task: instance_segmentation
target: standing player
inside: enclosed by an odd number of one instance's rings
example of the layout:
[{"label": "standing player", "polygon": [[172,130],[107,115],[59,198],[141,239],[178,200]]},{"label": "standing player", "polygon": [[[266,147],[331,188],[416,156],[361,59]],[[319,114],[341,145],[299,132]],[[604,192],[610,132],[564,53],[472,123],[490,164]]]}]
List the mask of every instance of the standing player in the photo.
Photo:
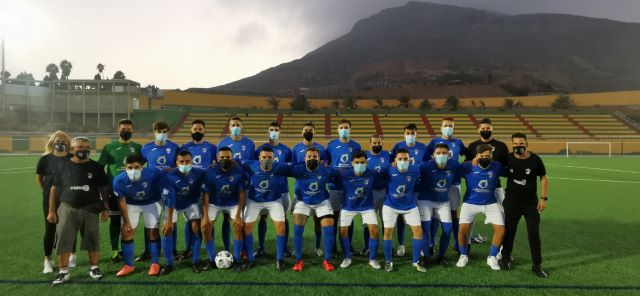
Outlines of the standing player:
[{"label": "standing player", "polygon": [[192,167],[192,156],[190,152],[186,150],[181,150],[177,156],[176,162],[177,168],[167,173],[162,191],[166,199],[165,221],[163,227],[162,246],[167,263],[160,271],[160,275],[166,275],[172,272],[174,268],[173,263],[173,254],[170,250],[175,245],[174,242],[173,230],[178,219],[178,215],[182,214],[190,225],[193,237],[192,242],[192,271],[196,273],[201,272],[202,268],[199,261],[200,248],[202,240],[200,229],[200,213],[199,204],[204,185],[205,175],[205,170]]},{"label": "standing player", "polygon": [[[205,121],[198,119],[192,120],[191,129],[191,133],[192,141],[185,143],[181,148],[181,150],[187,150],[192,153],[193,161],[193,167],[204,169],[206,169],[213,163],[217,150],[216,146],[210,142],[203,140],[206,133],[205,128]],[[176,258],[179,260],[186,260],[192,256],[191,247],[192,238],[191,235],[191,226],[187,223],[185,223],[184,230],[184,235],[186,250]]]},{"label": "standing player", "polygon": [[[417,126],[413,122],[404,127],[403,134],[405,140],[395,144],[391,152],[391,158],[395,160],[395,155],[399,149],[403,148],[409,151],[410,159],[410,165],[414,165],[419,166],[426,158],[426,145],[417,141]],[[397,236],[399,247],[398,245],[397,256],[405,256],[405,251],[404,241],[405,239],[405,221],[400,217],[398,217],[397,226]],[[417,187],[421,187],[421,180],[418,180]]]},{"label": "standing player", "polygon": [[[254,159],[258,159],[260,151],[265,147],[270,147],[274,153],[273,163],[292,162],[292,152],[287,146],[279,142],[280,126],[279,122],[272,122],[268,129],[268,134],[269,142],[259,146],[256,150]],[[289,194],[288,181],[286,176],[277,176],[273,178],[276,179],[280,182],[278,186],[281,196],[281,200],[285,213],[285,246],[288,246],[289,228],[289,224],[286,213],[288,213],[290,209],[290,199]],[[267,214],[265,210],[260,213],[260,218],[258,228],[259,247],[253,256],[258,256],[264,254],[265,241],[267,230],[267,222],[266,224]],[[285,255],[290,252],[285,248]]]},{"label": "standing player", "polygon": [[[326,161],[324,147],[320,144],[312,140],[315,134],[315,125],[310,121],[306,121],[302,130],[303,141],[295,145],[292,150],[292,162],[304,162],[307,149],[311,147],[318,149],[320,157],[320,161],[322,162]],[[320,246],[322,238],[322,228],[319,220],[316,215],[313,215],[314,222],[315,242],[315,253],[319,256],[323,256],[323,252]],[[297,200],[298,187],[298,183],[295,181],[294,200],[293,208],[295,208],[295,203]]]},{"label": "standing player", "polygon": [[[455,122],[454,118],[448,117],[442,120],[441,130],[442,136],[431,140],[427,146],[427,150],[426,155],[433,155],[436,144],[443,143],[447,144],[449,148],[449,152],[452,160],[459,162],[459,156],[466,155],[467,150],[461,140],[453,136],[454,134]],[[460,187],[461,179],[459,175],[449,189],[449,196],[451,211],[452,223],[452,227],[454,238],[454,245],[456,250],[459,250],[457,236],[458,238],[459,214],[459,209],[461,200]],[[432,223],[432,229],[437,227],[436,223]]]},{"label": "standing player", "polygon": [[[45,221],[44,248],[44,264],[43,273],[49,273],[53,272],[53,263],[51,257],[55,243],[56,224],[47,221],[47,216],[49,209],[49,198],[51,188],[56,170],[62,163],[68,161],[73,155],[69,153],[70,139],[66,133],[61,131],[55,131],[49,138],[45,147],[45,154],[39,158],[36,170],[36,182],[42,190],[43,205],[43,209]],[[70,255],[69,266],[74,268],[76,265],[75,244],[73,250]],[[55,200],[56,211],[60,204],[59,190]]]},{"label": "standing player", "polygon": [[[231,148],[233,159],[238,162],[251,160],[254,159],[255,146],[254,142],[242,134],[242,118],[235,116],[230,118],[228,125],[230,135],[219,142],[218,148],[227,147]],[[225,214],[222,226],[222,237],[225,249],[226,250],[230,250],[230,231],[231,233],[230,219],[229,215]]]},{"label": "standing player", "polygon": [[118,199],[119,206],[123,221],[122,230],[122,251],[125,264],[116,275],[120,277],[128,275],[134,271],[134,241],[135,233],[141,214],[144,219],[144,228],[149,234],[149,247],[151,255],[151,265],[148,272],[149,276],[157,276],[160,271],[159,263],[160,247],[159,229],[161,205],[161,190],[164,180],[164,175],[162,171],[151,168],[143,168],[145,161],[139,154],[132,154],[125,159],[125,171],[115,176],[112,187],[115,195]]},{"label": "standing player", "polygon": [[374,170],[367,168],[367,155],[361,151],[353,153],[352,162],[353,169],[342,169],[338,170],[339,174],[336,179],[336,185],[344,191],[344,197],[341,211],[340,228],[340,237],[344,246],[343,251],[344,259],[340,266],[342,268],[348,268],[352,263],[351,242],[348,236],[348,229],[356,215],[360,215],[364,226],[371,235],[366,245],[371,247],[371,252],[369,252],[369,265],[375,269],[382,268],[376,259],[377,250],[379,241],[378,236],[379,232],[376,213],[374,207],[372,192],[375,184],[384,183],[381,179],[381,174]]},{"label": "standing player", "polygon": [[385,270],[389,272],[393,271],[392,251],[393,243],[392,239],[393,231],[398,215],[402,215],[405,221],[411,228],[413,236],[412,245],[413,266],[420,272],[426,272],[426,260],[420,258],[420,253],[422,250],[423,235],[420,220],[420,215],[417,206],[414,189],[420,175],[420,171],[419,167],[410,165],[410,160],[409,151],[403,148],[396,150],[395,162],[395,166],[390,167],[384,174],[388,180],[387,194],[384,203],[382,211],[384,230],[383,248],[385,256]]},{"label": "standing player", "polygon": [[[370,150],[366,151],[367,164],[367,168],[376,172],[380,173],[387,170],[390,163],[390,153],[383,149],[383,141],[381,136],[377,135],[372,135],[370,138]],[[386,193],[386,181],[380,180],[379,182],[375,182],[373,186],[372,193],[374,208],[377,215],[381,216],[382,208]],[[371,233],[370,235],[369,227],[364,227],[363,232],[363,236],[365,244],[359,255],[365,256],[369,256],[369,244]]]},{"label": "standing player", "polygon": [[483,144],[477,147],[475,161],[479,164],[475,165],[471,162],[466,162],[462,164],[459,170],[459,174],[465,179],[467,189],[464,196],[464,200],[460,212],[460,228],[458,236],[459,248],[461,255],[456,265],[459,267],[465,267],[468,262],[468,250],[467,241],[470,224],[474,221],[476,215],[480,213],[484,214],[486,218],[485,223],[490,223],[493,225],[494,233],[489,255],[486,262],[490,266],[492,270],[501,270],[496,257],[502,242],[505,231],[504,222],[504,217],[501,209],[497,202],[494,192],[497,186],[499,178],[503,173],[503,167],[498,161],[492,161],[491,153],[494,148],[488,144]]},{"label": "standing player", "polygon": [[[128,156],[141,153],[141,145],[131,141],[133,130],[133,122],[129,119],[121,119],[118,124],[119,139],[104,146],[101,151],[100,157],[98,161],[101,165],[106,166],[107,175],[111,183],[115,176],[119,174],[125,170],[125,160]],[[111,260],[115,262],[119,260],[120,256],[118,249],[119,237],[121,229],[121,214],[118,203],[118,199],[113,193],[109,196],[110,214],[111,221],[109,227],[111,247],[112,247]]]},{"label": "standing player", "polygon": [[202,230],[204,234],[206,248],[208,253],[209,261],[205,266],[204,270],[216,269],[214,260],[216,255],[214,235],[215,222],[219,213],[226,213],[233,218],[234,241],[233,252],[233,271],[241,271],[241,255],[243,241],[242,234],[243,221],[241,214],[245,204],[246,179],[244,171],[238,164],[233,161],[231,149],[227,147],[221,147],[218,153],[218,164],[214,167],[207,169],[203,199],[203,209]]},{"label": "standing player", "polygon": [[305,155],[305,164],[294,164],[289,173],[289,176],[296,178],[299,188],[298,202],[295,204],[294,215],[294,247],[296,258],[296,263],[293,268],[293,271],[302,271],[304,267],[302,256],[304,226],[309,216],[313,213],[317,216],[321,223],[324,233],[324,257],[323,266],[326,271],[333,271],[334,267],[330,262],[332,255],[334,244],[334,220],[332,216],[333,212],[326,188],[327,184],[332,181],[337,174],[334,168],[320,165],[320,159],[319,150],[313,147],[309,147]]},{"label": "standing player", "polygon": [[[527,226],[528,238],[532,261],[532,271],[539,277],[546,278],[547,274],[542,268],[541,242],[539,233],[540,213],[547,207],[548,191],[548,183],[545,166],[539,156],[527,150],[528,145],[526,135],[521,133],[512,134],[512,143],[513,153],[509,155],[508,162],[506,197],[503,204],[505,213],[506,231],[502,252],[502,258],[499,262],[501,268],[505,270],[511,270],[511,254],[520,216],[524,216]],[[538,201],[537,190],[537,180],[539,176],[542,193]]]}]

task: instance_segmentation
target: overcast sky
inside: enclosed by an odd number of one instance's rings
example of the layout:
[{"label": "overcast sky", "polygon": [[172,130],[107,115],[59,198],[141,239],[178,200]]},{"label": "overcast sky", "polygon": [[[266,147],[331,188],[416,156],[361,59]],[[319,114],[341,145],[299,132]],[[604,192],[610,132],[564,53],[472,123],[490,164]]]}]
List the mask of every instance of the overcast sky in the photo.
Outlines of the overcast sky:
[{"label": "overcast sky", "polygon": [[[0,37],[5,37],[7,68],[14,77],[21,71],[32,72],[37,79],[42,79],[47,64],[67,59],[73,63],[71,79],[91,79],[96,72],[95,66],[100,62],[106,65],[106,74],[110,78],[116,70],[122,70],[127,77],[143,84],[155,84],[163,88],[207,87],[220,85],[253,75],[267,68],[299,58],[327,42],[348,32],[358,19],[370,16],[385,8],[405,5],[406,0],[191,0],[184,1],[148,0],[120,0],[98,1],[74,0],[0,0]],[[541,12],[566,13],[640,23],[640,0],[431,0],[430,2],[453,4],[514,14]]]}]

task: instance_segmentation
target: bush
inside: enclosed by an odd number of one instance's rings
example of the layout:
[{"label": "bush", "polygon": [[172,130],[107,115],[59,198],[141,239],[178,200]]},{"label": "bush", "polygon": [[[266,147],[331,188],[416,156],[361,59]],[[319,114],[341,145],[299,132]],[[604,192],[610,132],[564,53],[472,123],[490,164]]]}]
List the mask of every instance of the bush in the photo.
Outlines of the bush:
[{"label": "bush", "polygon": [[571,109],[575,107],[575,103],[574,102],[568,94],[562,94],[557,97],[557,98],[551,105],[552,108],[557,109]]},{"label": "bush", "polygon": [[449,96],[445,101],[445,102],[443,107],[451,111],[455,111],[459,109],[460,107],[460,102],[458,98],[454,96]]},{"label": "bush", "polygon": [[432,104],[428,99],[424,99],[420,102],[419,107],[419,109],[424,110],[431,110],[432,106]]}]

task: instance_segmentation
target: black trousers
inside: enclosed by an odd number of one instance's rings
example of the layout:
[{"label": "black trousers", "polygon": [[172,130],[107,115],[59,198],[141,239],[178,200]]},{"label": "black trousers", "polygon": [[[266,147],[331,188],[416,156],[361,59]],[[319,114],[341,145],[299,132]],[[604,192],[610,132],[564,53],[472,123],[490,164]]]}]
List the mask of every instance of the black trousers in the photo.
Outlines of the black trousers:
[{"label": "black trousers", "polygon": [[[49,190],[46,190],[43,194],[43,208],[45,228],[44,238],[43,239],[44,255],[48,257],[52,256],[52,251],[55,246],[56,236],[56,223],[51,223],[47,221],[47,217],[49,208]],[[58,208],[59,204],[56,204],[56,209]]]},{"label": "black trousers", "polygon": [[517,227],[521,217],[524,216],[527,227],[529,246],[533,265],[541,265],[542,261],[541,248],[541,241],[539,231],[540,219],[540,215],[537,209],[537,203],[528,202],[528,203],[517,201],[512,197],[507,196],[503,203],[505,214],[505,221],[506,233],[503,242],[503,249],[501,251],[503,258],[510,258],[513,248],[514,241],[517,231]]}]

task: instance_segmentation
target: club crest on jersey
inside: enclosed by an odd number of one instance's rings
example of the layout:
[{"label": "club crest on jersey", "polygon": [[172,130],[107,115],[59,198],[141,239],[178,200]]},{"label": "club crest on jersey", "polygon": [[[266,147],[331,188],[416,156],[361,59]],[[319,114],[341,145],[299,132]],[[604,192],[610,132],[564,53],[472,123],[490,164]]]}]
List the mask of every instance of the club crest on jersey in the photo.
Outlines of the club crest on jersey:
[{"label": "club crest on jersey", "polygon": [[129,151],[132,153],[136,152],[134,151],[136,150],[132,147],[129,147]]},{"label": "club crest on jersey", "polygon": [[241,148],[242,151],[245,151],[246,150],[246,146],[244,145],[242,145]]},{"label": "club crest on jersey", "polygon": [[282,150],[277,150],[278,154],[281,155],[282,154]]},{"label": "club crest on jersey", "polygon": [[259,187],[263,189],[267,189],[269,186],[269,180],[265,180],[261,181],[258,185]]},{"label": "club crest on jersey", "polygon": [[207,152],[207,148],[202,148],[202,152],[205,153]]},{"label": "club crest on jersey", "polygon": [[228,178],[229,182],[233,182],[234,178],[233,176],[229,176]]},{"label": "club crest on jersey", "polygon": [[318,191],[319,187],[319,186],[318,182],[313,182],[309,184],[308,189],[311,191]]},{"label": "club crest on jersey", "polygon": [[406,176],[407,183],[408,182],[412,181],[411,180],[411,176]]},{"label": "club crest on jersey", "polygon": [[355,189],[354,194],[356,197],[360,197],[361,196],[364,194],[364,189],[363,187],[359,187]]},{"label": "club crest on jersey", "polygon": [[188,186],[184,186],[186,187],[181,187],[179,191],[180,196],[181,195],[185,195],[188,194],[190,190]]},{"label": "club crest on jersey", "polygon": [[220,188],[220,191],[230,191],[230,185],[226,184],[224,185]]},{"label": "club crest on jersey", "polygon": [[142,185],[144,188],[147,188],[148,184],[147,182],[143,182]]},{"label": "club crest on jersey", "polygon": [[443,188],[446,186],[447,182],[447,180],[445,179],[440,179],[436,184],[438,187]]},{"label": "club crest on jersey", "polygon": [[349,152],[352,152],[353,150],[353,148],[351,147],[349,147]]},{"label": "club crest on jersey", "polygon": [[489,171],[491,172],[488,172],[488,177],[491,178],[493,177],[493,172]]},{"label": "club crest on jersey", "polygon": [[171,152],[171,148],[166,148],[165,150],[167,154],[170,154]]},{"label": "club crest on jersey", "polygon": [[87,177],[88,179],[92,179],[93,175],[92,173],[87,173]]},{"label": "club crest on jersey", "polygon": [[482,180],[478,183],[478,187],[482,189],[486,189],[488,186],[488,180]]},{"label": "club crest on jersey", "polygon": [[447,176],[450,176],[451,175],[451,171],[449,170],[447,170],[446,173]]},{"label": "club crest on jersey", "polygon": [[531,170],[528,168],[525,169],[525,174],[528,175],[530,174]]}]

